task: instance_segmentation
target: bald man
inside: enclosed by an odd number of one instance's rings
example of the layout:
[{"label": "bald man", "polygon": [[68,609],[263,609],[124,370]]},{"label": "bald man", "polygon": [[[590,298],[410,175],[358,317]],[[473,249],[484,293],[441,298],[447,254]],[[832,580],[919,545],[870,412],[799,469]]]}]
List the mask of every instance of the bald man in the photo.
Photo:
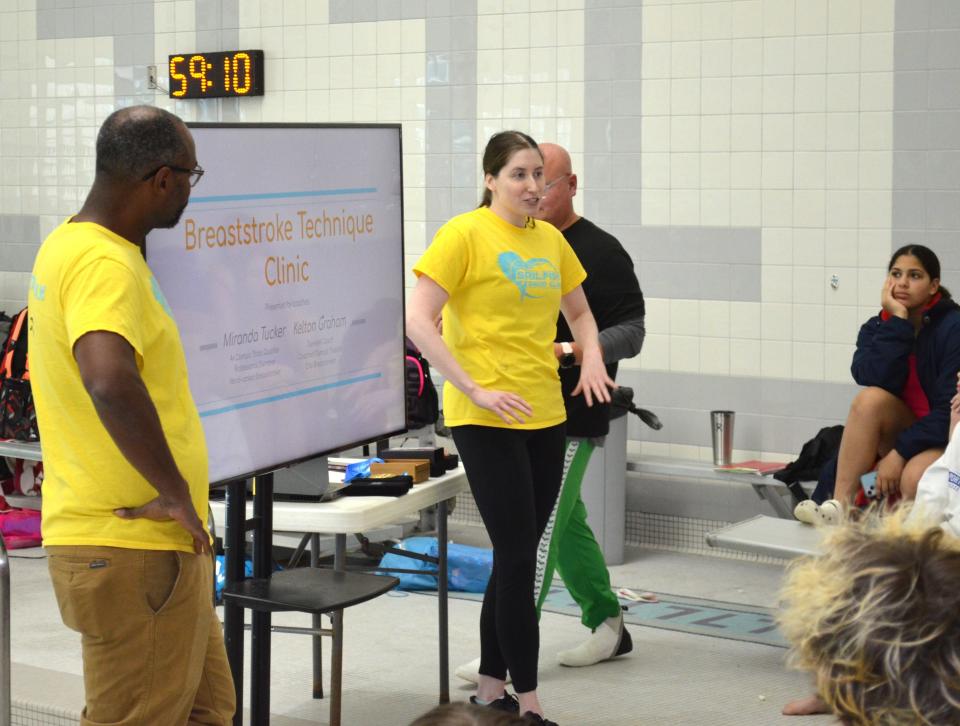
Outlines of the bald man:
[{"label": "bald man", "polygon": [[[578,380],[581,352],[564,320],[560,315],[555,346],[567,415],[567,454],[562,489],[556,502],[552,530],[549,525],[540,543],[538,561],[546,564],[537,574],[536,590],[538,615],[545,601],[555,569],[582,611],[582,622],[592,633],[578,646],[558,653],[558,661],[565,666],[588,666],[632,651],[632,639],[624,627],[621,606],[610,585],[610,579],[601,550],[587,522],[587,511],[580,495],[582,480],[595,447],[602,445],[609,428],[609,405],[596,402],[589,408],[581,395],[571,396]],[[639,354],[644,338],[644,300],[629,256],[617,239],[575,212],[573,202],[579,184],[567,150],[553,143],[542,143],[538,145],[543,156],[545,185],[537,217],[556,226],[565,236],[588,274],[582,286],[600,331],[600,341],[609,377],[615,378],[618,361]],[[479,663],[478,659],[456,668],[456,674],[467,681],[477,682]]]}]

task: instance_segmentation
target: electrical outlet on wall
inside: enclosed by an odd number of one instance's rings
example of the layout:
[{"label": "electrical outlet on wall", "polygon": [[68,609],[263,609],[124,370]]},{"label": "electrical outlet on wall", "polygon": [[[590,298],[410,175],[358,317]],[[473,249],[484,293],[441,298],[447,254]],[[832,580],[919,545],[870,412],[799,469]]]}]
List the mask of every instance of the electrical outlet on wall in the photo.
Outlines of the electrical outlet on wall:
[{"label": "electrical outlet on wall", "polygon": [[158,89],[157,80],[157,65],[147,65],[148,87],[150,89]]}]

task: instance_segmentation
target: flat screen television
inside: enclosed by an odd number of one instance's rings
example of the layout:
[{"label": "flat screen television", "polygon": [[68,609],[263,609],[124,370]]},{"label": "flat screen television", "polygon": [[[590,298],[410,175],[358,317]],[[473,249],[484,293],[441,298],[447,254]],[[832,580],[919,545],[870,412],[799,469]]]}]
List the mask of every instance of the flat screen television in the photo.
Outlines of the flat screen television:
[{"label": "flat screen television", "polygon": [[203,423],[209,454],[211,484],[257,474],[403,431],[405,424],[404,369],[404,278],[401,131],[400,125],[219,124],[189,123],[204,174],[175,228],[153,230],[147,238],[147,261],[179,327],[187,360],[191,391]]}]

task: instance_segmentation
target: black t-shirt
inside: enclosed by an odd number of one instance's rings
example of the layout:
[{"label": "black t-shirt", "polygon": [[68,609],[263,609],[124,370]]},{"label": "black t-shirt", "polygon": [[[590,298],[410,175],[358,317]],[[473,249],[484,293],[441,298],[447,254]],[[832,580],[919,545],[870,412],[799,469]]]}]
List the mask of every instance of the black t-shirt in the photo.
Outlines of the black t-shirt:
[{"label": "black t-shirt", "polygon": [[[562,232],[586,271],[587,277],[582,286],[599,330],[642,317],[645,312],[644,301],[630,256],[616,238],[584,218],[582,218]],[[596,437],[607,435],[609,429],[609,404],[587,407],[582,393],[573,398],[570,394],[579,380],[580,366],[559,370],[568,419],[566,427],[567,436]],[[562,314],[558,321],[557,342],[573,341],[572,334]],[[615,379],[617,363],[607,364],[608,375]]]}]

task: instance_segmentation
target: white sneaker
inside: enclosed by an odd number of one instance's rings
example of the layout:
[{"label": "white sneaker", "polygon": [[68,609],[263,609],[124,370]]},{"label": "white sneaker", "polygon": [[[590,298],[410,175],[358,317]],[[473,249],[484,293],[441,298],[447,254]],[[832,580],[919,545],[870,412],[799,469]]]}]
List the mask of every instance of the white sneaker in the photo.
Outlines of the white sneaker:
[{"label": "white sneaker", "polygon": [[[454,672],[457,677],[474,684],[478,684],[480,675],[479,673],[480,659],[478,656],[477,658],[467,663],[461,665],[456,668]],[[511,683],[511,679],[508,672],[505,683]]]},{"label": "white sneaker", "polygon": [[820,507],[820,514],[824,523],[828,525],[836,525],[841,523],[845,518],[845,513],[842,504],[837,500],[831,499],[824,502]]},{"label": "white sneaker", "polygon": [[632,650],[632,640],[623,623],[623,616],[621,612],[618,616],[609,618],[596,628],[588,639],[575,648],[558,653],[558,660],[561,665],[573,667],[584,667],[628,653]]},{"label": "white sneaker", "polygon": [[819,507],[816,503],[809,499],[798,503],[795,507],[793,513],[795,518],[802,523],[813,525],[818,525],[822,523],[822,519]]},{"label": "white sneaker", "polygon": [[818,506],[811,499],[798,503],[794,509],[794,517],[801,522],[815,526],[829,526],[836,525],[844,520],[845,514],[842,506],[839,501],[831,499]]}]

